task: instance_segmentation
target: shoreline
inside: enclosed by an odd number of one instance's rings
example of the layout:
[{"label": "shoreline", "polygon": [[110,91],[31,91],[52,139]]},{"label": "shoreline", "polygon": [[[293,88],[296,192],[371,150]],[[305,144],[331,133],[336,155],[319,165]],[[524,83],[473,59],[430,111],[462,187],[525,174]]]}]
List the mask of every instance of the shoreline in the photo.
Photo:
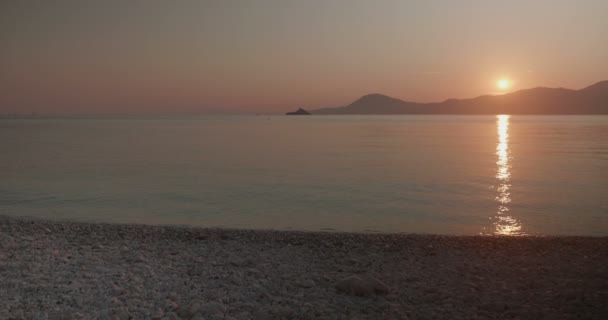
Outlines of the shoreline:
[{"label": "shoreline", "polygon": [[550,236],[472,236],[229,229],[173,226],[74,222],[0,216],[0,318],[51,319],[61,318],[80,319],[398,319],[423,319],[572,318],[601,319],[608,313],[608,237]]}]

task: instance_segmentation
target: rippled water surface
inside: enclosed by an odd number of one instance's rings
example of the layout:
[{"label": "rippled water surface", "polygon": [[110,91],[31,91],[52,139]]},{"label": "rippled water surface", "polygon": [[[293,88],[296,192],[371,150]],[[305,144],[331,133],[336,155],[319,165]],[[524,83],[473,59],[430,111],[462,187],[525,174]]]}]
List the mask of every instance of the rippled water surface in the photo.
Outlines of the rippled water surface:
[{"label": "rippled water surface", "polygon": [[608,116],[313,116],[309,117],[263,116],[227,116],[221,117],[171,118],[55,119],[0,119],[0,214],[90,221],[183,224],[245,228],[434,233],[445,234],[509,234],[608,235]]}]

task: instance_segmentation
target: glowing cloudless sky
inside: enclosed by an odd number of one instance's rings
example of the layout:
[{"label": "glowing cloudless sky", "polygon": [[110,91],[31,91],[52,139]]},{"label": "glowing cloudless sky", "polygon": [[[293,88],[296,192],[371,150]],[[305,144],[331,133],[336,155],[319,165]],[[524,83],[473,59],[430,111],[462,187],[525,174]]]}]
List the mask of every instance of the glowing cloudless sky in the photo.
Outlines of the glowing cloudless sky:
[{"label": "glowing cloudless sky", "polygon": [[[344,105],[367,93],[378,92],[406,100],[426,102],[455,98],[464,98],[537,86],[580,88],[608,78],[608,0],[423,1],[312,0],[202,1],[101,1],[2,1],[0,10],[0,113],[157,113],[222,111],[281,112],[299,107],[311,108]],[[497,80],[509,79],[509,87],[499,91]]]}]

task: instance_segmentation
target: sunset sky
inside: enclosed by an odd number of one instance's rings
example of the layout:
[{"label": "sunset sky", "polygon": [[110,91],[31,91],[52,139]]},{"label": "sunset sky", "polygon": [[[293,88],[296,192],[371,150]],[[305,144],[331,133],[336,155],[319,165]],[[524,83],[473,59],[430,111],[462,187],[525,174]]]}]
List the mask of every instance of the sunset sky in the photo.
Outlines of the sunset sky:
[{"label": "sunset sky", "polygon": [[344,105],[367,93],[378,92],[406,100],[427,102],[497,93],[497,81],[504,78],[510,81],[508,91],[538,86],[580,88],[608,78],[608,0],[424,1],[305,0],[211,1],[42,1],[1,1],[0,10],[0,113],[87,114],[110,113],[254,112],[282,112],[300,107],[311,108]]}]

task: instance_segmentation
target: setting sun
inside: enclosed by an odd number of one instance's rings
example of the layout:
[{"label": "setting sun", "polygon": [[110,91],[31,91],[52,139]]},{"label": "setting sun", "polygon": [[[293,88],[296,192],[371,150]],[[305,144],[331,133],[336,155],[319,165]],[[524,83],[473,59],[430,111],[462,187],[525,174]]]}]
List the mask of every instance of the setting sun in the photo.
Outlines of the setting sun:
[{"label": "setting sun", "polygon": [[505,79],[500,79],[497,81],[497,85],[499,89],[504,90],[505,90],[509,88],[511,84],[509,80]]}]

